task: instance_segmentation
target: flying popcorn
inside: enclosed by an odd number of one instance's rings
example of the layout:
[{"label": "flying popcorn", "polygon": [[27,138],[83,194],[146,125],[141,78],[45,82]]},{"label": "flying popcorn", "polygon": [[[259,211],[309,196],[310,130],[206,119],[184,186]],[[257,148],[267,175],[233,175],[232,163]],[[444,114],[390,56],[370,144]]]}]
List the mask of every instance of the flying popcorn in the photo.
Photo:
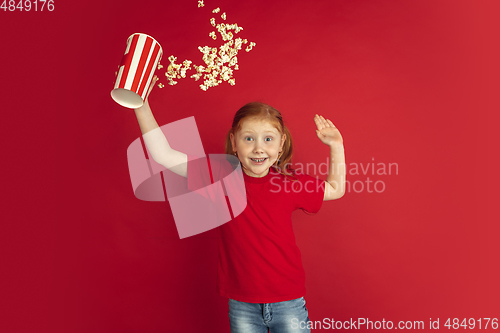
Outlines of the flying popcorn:
[{"label": "flying popcorn", "polygon": [[257,43],[251,42],[250,43],[248,47],[247,45],[246,52],[248,52],[252,50],[252,49],[256,44]]},{"label": "flying popcorn", "polygon": [[[203,64],[195,64],[190,60],[184,60],[181,64],[177,62],[177,57],[171,55],[168,59],[169,63],[165,73],[169,85],[173,86],[177,84],[179,79],[188,77],[187,71],[194,70],[194,74],[189,75],[189,78],[202,82],[199,86],[201,90],[206,91],[210,88],[220,85],[223,81],[233,86],[235,85],[234,71],[239,70],[237,54],[246,45],[245,51],[249,53],[257,43],[235,36],[244,29],[236,24],[221,23],[217,24],[216,20],[213,16],[210,20],[211,27],[215,27],[216,31],[209,32],[208,36],[213,40],[217,40],[217,32],[220,36],[223,44],[217,47],[211,46],[199,46],[198,49],[200,51]],[[222,12],[221,19],[225,21],[228,18],[226,12]],[[213,14],[220,13],[221,9],[218,7],[212,10]],[[198,7],[204,7],[204,0],[198,0]],[[158,69],[164,68],[159,63]],[[160,82],[159,87],[164,87]]]}]

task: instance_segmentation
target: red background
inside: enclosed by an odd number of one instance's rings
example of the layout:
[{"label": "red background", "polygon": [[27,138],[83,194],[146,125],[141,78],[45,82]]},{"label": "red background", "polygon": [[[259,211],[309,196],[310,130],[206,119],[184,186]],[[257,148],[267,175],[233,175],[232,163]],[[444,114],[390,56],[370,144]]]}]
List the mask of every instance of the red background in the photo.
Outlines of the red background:
[{"label": "red background", "polygon": [[332,120],[343,134],[347,163],[398,163],[398,175],[348,175],[348,181],[384,181],[383,193],[349,192],[340,200],[327,202],[315,216],[294,212],[294,226],[306,273],[307,303],[310,320],[363,318],[394,321],[441,320],[441,330],[446,318],[500,317],[498,214],[492,207],[498,197],[494,109],[498,94],[498,30],[496,1],[253,1],[205,0],[206,7],[197,9],[197,1],[55,1],[54,12],[0,12],[2,39],[0,92],[3,106],[3,198],[1,224],[0,324],[2,332],[229,332],[227,300],[216,294],[216,235],[213,231],[179,241],[168,202],[159,203],[139,201],[132,192],[126,157],[127,146],[141,134],[133,111],[120,107],[109,96],[128,35],[140,31],[157,38],[164,50],[164,65],[169,54],[200,63],[202,58],[196,46],[221,45],[209,39],[211,10],[217,6],[227,13],[228,20],[245,28],[239,35],[258,44],[250,53],[240,52],[234,88],[225,83],[204,93],[192,79],[181,80],[176,87],[155,88],[150,101],[159,126],[194,115],[207,153],[222,153],[223,141],[235,111],[248,101],[259,100],[277,107],[282,113],[296,144],[295,163],[325,163],[329,151],[316,137],[313,117],[316,112]]}]

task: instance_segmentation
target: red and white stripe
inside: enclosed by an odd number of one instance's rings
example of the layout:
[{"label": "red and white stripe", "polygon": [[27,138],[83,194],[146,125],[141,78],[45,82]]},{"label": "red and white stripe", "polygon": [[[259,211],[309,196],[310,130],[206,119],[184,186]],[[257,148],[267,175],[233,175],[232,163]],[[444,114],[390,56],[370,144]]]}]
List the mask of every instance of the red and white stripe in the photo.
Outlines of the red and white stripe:
[{"label": "red and white stripe", "polygon": [[114,89],[119,88],[127,89],[136,93],[144,100],[146,96],[149,85],[163,53],[160,45],[155,39],[145,34],[137,33],[130,36],[127,41],[127,47],[120,66],[115,82]]}]

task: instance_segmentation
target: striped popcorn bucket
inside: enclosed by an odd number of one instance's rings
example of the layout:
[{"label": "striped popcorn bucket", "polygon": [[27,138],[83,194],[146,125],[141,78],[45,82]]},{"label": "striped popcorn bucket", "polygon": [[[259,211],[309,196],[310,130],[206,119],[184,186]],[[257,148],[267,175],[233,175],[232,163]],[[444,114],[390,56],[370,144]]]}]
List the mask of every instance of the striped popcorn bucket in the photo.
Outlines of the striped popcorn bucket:
[{"label": "striped popcorn bucket", "polygon": [[127,38],[127,47],[119,68],[111,95],[114,100],[119,104],[125,107],[134,109],[142,106],[155,71],[163,53],[161,46],[153,37],[140,33],[136,33]]}]

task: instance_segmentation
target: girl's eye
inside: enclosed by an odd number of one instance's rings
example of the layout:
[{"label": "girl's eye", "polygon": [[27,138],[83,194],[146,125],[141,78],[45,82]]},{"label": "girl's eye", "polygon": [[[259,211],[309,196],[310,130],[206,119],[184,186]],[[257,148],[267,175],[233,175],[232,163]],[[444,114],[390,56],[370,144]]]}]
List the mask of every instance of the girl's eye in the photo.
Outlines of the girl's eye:
[{"label": "girl's eye", "polygon": [[252,138],[250,137],[246,137],[245,140],[248,141],[252,140]]},{"label": "girl's eye", "polygon": [[268,141],[271,141],[273,139],[269,137],[264,140]]}]

